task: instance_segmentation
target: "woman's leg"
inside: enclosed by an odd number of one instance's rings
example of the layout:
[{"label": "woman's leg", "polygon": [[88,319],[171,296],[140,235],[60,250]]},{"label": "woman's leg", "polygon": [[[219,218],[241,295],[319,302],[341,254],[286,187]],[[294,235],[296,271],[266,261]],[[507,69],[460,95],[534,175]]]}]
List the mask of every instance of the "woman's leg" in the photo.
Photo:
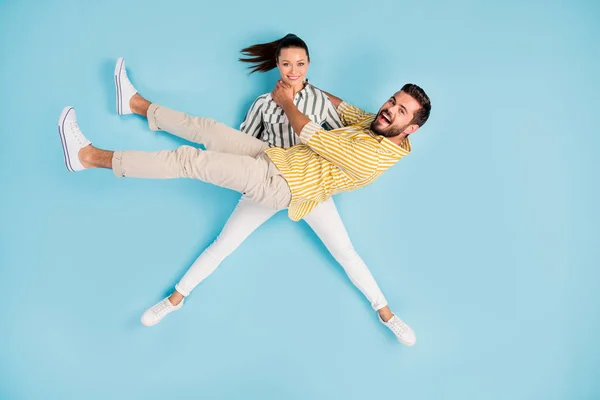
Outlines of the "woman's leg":
[{"label": "woman's leg", "polygon": [[392,313],[383,294],[365,263],[355,250],[332,199],[320,204],[308,215],[304,218],[323,242],[334,257],[344,269],[350,279],[354,284],[369,300],[373,309],[377,311],[381,322],[392,331],[400,342],[408,346],[416,344],[416,337],[413,330],[404,322]]},{"label": "woman's leg", "polygon": [[355,250],[335,205],[331,198],[320,204],[309,214],[304,219],[318,236],[333,256],[341,265],[352,282],[365,296],[369,301],[374,310],[378,311],[383,310],[382,313],[389,318],[391,315],[386,315],[385,310],[389,311],[386,300],[383,294],[365,263]]},{"label": "woman's leg", "polygon": [[188,270],[176,286],[174,292],[168,297],[147,310],[142,317],[142,323],[147,326],[155,325],[171,312],[181,308],[184,297],[188,296],[194,288],[215,271],[222,261],[227,257],[253,232],[278,211],[274,209],[257,203],[243,196],[217,238],[197,259]]}]

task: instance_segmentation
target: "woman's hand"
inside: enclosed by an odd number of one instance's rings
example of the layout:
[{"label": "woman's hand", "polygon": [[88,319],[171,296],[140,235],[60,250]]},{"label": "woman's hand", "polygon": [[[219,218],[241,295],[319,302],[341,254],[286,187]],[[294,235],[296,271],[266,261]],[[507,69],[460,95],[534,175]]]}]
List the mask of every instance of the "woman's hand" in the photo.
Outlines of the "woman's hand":
[{"label": "woman's hand", "polygon": [[278,80],[276,85],[274,89],[271,94],[274,101],[277,105],[283,108],[287,101],[293,103],[294,94],[292,86],[285,83],[281,80]]}]

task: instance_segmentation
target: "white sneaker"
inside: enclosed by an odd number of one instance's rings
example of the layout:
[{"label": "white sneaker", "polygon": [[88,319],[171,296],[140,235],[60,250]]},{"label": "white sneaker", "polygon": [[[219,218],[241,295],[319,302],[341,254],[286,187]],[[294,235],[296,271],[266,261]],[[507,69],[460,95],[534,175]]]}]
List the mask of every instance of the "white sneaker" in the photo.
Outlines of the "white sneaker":
[{"label": "white sneaker", "polygon": [[130,99],[138,92],[131,83],[127,75],[125,64],[125,60],[122,58],[118,58],[114,71],[114,75],[116,90],[117,113],[120,115],[125,115],[132,114],[130,107]]},{"label": "white sneaker", "polygon": [[176,311],[183,307],[184,299],[176,306],[172,305],[167,297],[145,311],[142,316],[141,319],[142,324],[146,326],[152,326],[158,324],[165,316],[174,311]]},{"label": "white sneaker", "polygon": [[379,320],[393,332],[399,341],[403,344],[407,346],[413,346],[416,342],[416,336],[413,330],[405,323],[395,315],[391,319],[384,323],[380,316]]},{"label": "white sneaker", "polygon": [[72,172],[82,170],[86,168],[81,164],[78,154],[81,149],[91,144],[91,142],[84,136],[79,127],[77,122],[76,113],[73,107],[65,107],[61,113],[58,122],[58,129],[62,144],[66,168]]}]

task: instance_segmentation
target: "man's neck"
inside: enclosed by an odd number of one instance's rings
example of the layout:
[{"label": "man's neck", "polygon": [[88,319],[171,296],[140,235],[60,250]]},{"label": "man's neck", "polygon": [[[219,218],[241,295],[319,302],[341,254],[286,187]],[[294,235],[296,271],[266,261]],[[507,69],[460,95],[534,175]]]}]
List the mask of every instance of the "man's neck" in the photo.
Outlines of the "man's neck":
[{"label": "man's neck", "polygon": [[401,144],[408,136],[409,135],[404,133],[393,137],[388,138],[391,142],[399,146],[401,146]]}]

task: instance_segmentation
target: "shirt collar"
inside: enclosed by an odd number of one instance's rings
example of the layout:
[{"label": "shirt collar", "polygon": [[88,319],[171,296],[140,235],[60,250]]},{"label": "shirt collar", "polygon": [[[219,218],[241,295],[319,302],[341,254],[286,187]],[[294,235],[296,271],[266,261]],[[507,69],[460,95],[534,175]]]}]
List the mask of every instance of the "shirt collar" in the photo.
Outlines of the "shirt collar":
[{"label": "shirt collar", "polygon": [[307,92],[310,85],[308,78],[305,78],[304,82],[303,80],[304,86],[304,88],[298,92],[296,93],[299,94],[300,96],[304,96]]},{"label": "shirt collar", "polygon": [[369,128],[367,128],[368,133],[372,136],[378,139],[378,141],[384,145],[387,148],[397,153],[410,153],[412,149],[409,137],[404,138],[399,145],[396,144],[387,138],[381,135],[379,135],[374,132]]}]

